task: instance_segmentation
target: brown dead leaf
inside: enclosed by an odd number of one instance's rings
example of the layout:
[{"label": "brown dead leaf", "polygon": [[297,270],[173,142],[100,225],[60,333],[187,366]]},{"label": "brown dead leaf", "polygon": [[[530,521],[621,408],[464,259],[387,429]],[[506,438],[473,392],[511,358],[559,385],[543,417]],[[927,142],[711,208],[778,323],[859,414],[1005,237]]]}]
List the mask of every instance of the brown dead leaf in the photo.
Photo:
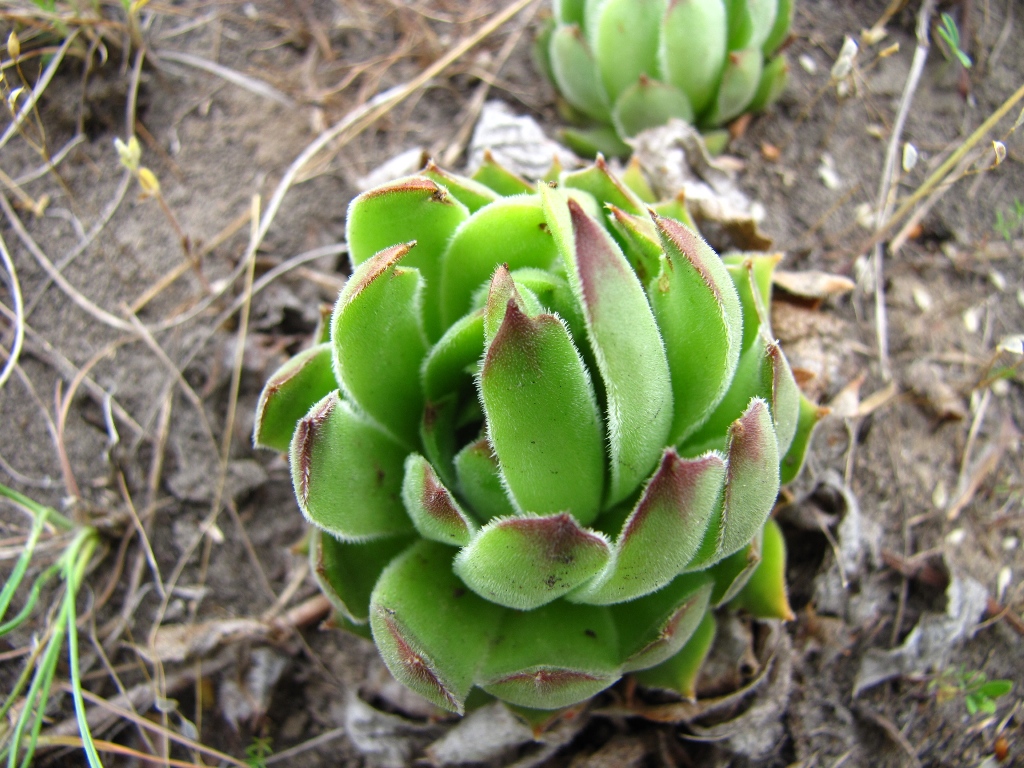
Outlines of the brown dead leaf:
[{"label": "brown dead leaf", "polygon": [[789,294],[800,298],[814,300],[821,300],[846,294],[854,289],[855,283],[846,277],[825,272],[813,270],[801,271],[777,270],[773,273],[773,281],[774,285]]}]

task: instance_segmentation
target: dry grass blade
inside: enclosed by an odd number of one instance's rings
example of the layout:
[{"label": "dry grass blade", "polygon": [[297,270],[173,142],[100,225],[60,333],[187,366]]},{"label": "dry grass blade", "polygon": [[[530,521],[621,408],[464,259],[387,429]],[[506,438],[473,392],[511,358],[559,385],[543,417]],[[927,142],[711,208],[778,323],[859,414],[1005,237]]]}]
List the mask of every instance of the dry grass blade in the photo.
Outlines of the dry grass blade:
[{"label": "dry grass blade", "polygon": [[167,50],[154,52],[153,58],[158,60],[162,59],[179,63],[213,74],[256,95],[266,98],[290,109],[296,108],[296,103],[282,92],[265,82],[256,78],[246,75],[211,61],[183,52]]},{"label": "dry grass blade", "polygon": [[2,389],[18,362],[24,341],[25,318],[20,285],[16,270],[2,235],[0,235],[0,257],[8,274],[9,288],[12,299],[14,316],[13,323],[14,338],[4,366],[0,373],[0,389]]},{"label": "dry grass blade", "polygon": [[0,150],[4,147],[13,136],[17,133],[25,119],[32,113],[38,100],[45,91],[64,58],[68,50],[78,35],[77,30],[68,35],[54,54],[52,58],[33,89],[29,97],[0,138]]}]

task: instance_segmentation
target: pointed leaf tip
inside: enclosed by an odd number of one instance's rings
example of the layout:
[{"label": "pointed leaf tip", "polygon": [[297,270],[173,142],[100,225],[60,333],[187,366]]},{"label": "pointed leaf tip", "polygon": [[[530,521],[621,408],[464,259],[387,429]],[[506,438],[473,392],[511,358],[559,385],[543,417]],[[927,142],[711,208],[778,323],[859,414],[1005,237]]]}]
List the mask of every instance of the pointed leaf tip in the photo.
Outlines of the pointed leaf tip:
[{"label": "pointed leaf tip", "polygon": [[728,556],[745,546],[763,527],[773,507],[778,494],[780,473],[778,444],[768,405],[762,398],[753,398],[744,414],[731,425],[728,431],[728,470],[721,536],[721,556]]},{"label": "pointed leaf tip", "polygon": [[518,610],[530,610],[546,604],[572,590],[598,573],[608,560],[610,551],[607,541],[599,534],[582,528],[571,515],[565,513],[543,517],[518,517],[495,520],[483,528],[468,546],[461,550],[455,561],[455,571],[469,587],[486,599]]},{"label": "pointed leaf tip", "polygon": [[411,454],[406,461],[402,493],[405,506],[418,532],[427,539],[454,546],[467,545],[476,527],[460,507],[449,491],[441,482],[428,461],[418,454]]}]

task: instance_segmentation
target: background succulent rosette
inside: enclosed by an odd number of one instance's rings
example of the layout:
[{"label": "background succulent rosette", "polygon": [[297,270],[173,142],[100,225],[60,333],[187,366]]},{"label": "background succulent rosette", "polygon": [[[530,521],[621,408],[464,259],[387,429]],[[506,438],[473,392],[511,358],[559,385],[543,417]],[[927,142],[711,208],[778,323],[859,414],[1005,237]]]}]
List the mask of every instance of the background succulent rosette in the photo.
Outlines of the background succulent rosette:
[{"label": "background succulent rosette", "polygon": [[586,127],[566,130],[563,138],[582,154],[626,155],[630,150],[623,140],[677,117],[704,130],[720,127],[742,114],[764,110],[781,94],[787,79],[788,63],[778,52],[788,36],[795,0],[553,0],[553,15],[538,38],[535,50],[540,67],[561,95],[568,119]]},{"label": "background succulent rosette", "polygon": [[555,710],[587,699],[632,671],[645,683],[693,696],[694,680],[714,636],[713,608],[729,602],[760,616],[788,617],[782,537],[769,517],[780,485],[798,472],[818,410],[803,397],[771,332],[768,313],[773,256],[742,254],[722,259],[698,236],[679,200],[656,204],[635,169],[620,181],[599,163],[532,186],[489,161],[470,179],[429,166],[423,172],[363,193],[348,208],[347,235],[353,270],[320,343],[290,359],[268,382],[258,404],[255,443],[288,452],[298,505],[314,527],[311,554],[317,578],[347,627],[371,635],[394,677],[443,708],[461,713],[473,687],[520,707]]}]

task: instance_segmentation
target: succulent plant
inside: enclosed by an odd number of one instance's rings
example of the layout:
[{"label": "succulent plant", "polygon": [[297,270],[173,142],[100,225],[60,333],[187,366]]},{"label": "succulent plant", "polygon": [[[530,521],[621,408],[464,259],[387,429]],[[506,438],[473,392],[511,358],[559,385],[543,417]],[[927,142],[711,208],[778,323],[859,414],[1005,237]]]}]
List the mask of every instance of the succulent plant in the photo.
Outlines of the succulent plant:
[{"label": "succulent plant", "polygon": [[318,580],[347,627],[372,637],[395,678],[445,709],[461,713],[474,686],[517,707],[554,710],[588,699],[629,672],[644,670],[644,682],[688,694],[715,630],[711,608],[731,601],[758,616],[787,617],[782,538],[769,518],[780,484],[798,471],[818,410],[803,397],[770,330],[767,310],[774,256],[737,254],[723,261],[694,231],[680,202],[649,204],[599,162],[533,186],[489,161],[470,179],[429,166],[422,172],[358,195],[348,210],[347,235],[353,269],[318,345],[298,354],[270,378],[258,403],[255,444],[288,452],[298,505],[314,527],[311,557]]},{"label": "succulent plant", "polygon": [[722,126],[745,112],[762,111],[782,93],[789,69],[784,57],[776,53],[787,37],[795,0],[553,0],[554,15],[537,40],[536,55],[542,69],[564,98],[571,121],[590,124],[588,128],[565,130],[564,139],[582,154],[626,155],[629,149],[623,140],[677,117],[706,130]]}]

